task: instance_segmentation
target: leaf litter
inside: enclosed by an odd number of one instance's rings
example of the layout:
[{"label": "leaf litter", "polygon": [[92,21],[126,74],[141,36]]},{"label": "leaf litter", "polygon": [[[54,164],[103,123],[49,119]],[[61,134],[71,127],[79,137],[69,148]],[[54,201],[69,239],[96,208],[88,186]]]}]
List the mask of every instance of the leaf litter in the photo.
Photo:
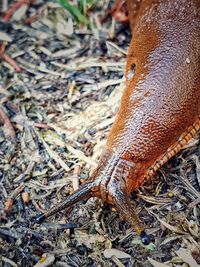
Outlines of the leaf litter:
[{"label": "leaf litter", "polygon": [[[3,115],[0,120],[0,265],[5,266],[147,266],[199,266],[200,262],[200,220],[199,137],[193,140],[179,155],[168,162],[158,173],[154,180],[147,183],[133,194],[141,220],[147,225],[148,231],[154,233],[155,241],[148,247],[144,247],[130,227],[111,207],[96,199],[92,199],[54,216],[41,225],[31,225],[31,217],[48,209],[64,199],[87,180],[92,170],[96,165],[107,135],[119,106],[120,98],[124,89],[124,70],[128,45],[130,41],[130,29],[108,17],[102,25],[100,20],[112,6],[113,1],[93,1],[92,9],[87,9],[82,0],[79,7],[76,1],[66,1],[79,10],[86,20],[81,21],[57,3],[39,0],[29,7],[25,6],[16,11],[8,24],[0,20],[0,41],[6,41],[5,51],[23,69],[18,74],[9,62],[0,60],[0,109]],[[0,5],[6,11],[13,1],[3,0]]]}]

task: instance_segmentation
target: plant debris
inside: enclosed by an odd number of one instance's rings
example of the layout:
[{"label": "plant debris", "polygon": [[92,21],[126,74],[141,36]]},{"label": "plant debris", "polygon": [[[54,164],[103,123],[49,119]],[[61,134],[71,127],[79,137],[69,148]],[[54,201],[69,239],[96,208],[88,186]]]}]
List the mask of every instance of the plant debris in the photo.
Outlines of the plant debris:
[{"label": "plant debris", "polygon": [[[0,266],[68,266],[72,267],[83,266],[125,266],[146,267],[155,266],[192,267],[200,265],[200,161],[199,135],[175,157],[162,167],[156,177],[132,194],[141,220],[145,223],[149,233],[154,235],[155,241],[148,246],[143,245],[128,223],[124,222],[112,207],[94,198],[81,203],[50,218],[40,225],[33,224],[33,219],[36,214],[43,212],[63,200],[89,178],[92,171],[95,167],[118,108],[121,95],[124,89],[124,70],[127,50],[131,37],[128,26],[115,21],[111,14],[114,1],[66,1],[79,12],[77,16],[57,3],[62,1],[53,2],[41,0],[35,0],[24,6],[20,3],[7,0],[2,0],[0,4],[0,51],[1,60],[0,65]],[[82,16],[87,20],[82,22]]]}]

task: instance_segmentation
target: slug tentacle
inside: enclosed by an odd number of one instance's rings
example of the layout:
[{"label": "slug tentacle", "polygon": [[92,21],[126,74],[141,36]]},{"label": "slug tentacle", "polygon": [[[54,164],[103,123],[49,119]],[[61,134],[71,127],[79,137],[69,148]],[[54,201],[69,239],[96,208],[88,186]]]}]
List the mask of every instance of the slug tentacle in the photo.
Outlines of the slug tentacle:
[{"label": "slug tentacle", "polygon": [[82,200],[86,200],[96,195],[95,194],[98,190],[99,192],[99,184],[98,180],[96,180],[85,184],[79,189],[72,194],[67,197],[63,202],[61,202],[51,209],[49,210],[45,213],[37,215],[34,219],[35,224],[36,223],[40,223],[47,218],[64,209],[66,209],[73,205]]},{"label": "slug tentacle", "polygon": [[115,205],[115,206],[125,220],[130,223],[130,224],[134,229],[140,236],[141,240],[144,245],[148,245],[151,241],[151,236],[146,234],[144,227],[138,217],[136,213],[135,208],[127,195],[128,194],[126,194],[119,190],[117,190],[113,196],[113,202]]},{"label": "slug tentacle", "polygon": [[140,236],[142,243],[146,245],[151,242],[151,237],[145,233],[144,228],[139,219],[135,211],[135,209],[129,198],[129,191],[131,191],[127,188],[127,184],[129,179],[134,177],[134,175],[137,175],[137,171],[136,164],[130,161],[121,159],[114,154],[110,158],[102,173],[100,177],[100,193],[99,197],[103,200],[114,205],[124,219],[130,223],[130,224]]}]

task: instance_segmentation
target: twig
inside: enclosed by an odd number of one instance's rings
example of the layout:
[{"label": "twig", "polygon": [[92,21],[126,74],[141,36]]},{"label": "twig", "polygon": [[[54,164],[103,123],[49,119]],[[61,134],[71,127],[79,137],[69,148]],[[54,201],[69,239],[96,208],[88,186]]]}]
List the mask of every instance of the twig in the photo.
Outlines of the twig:
[{"label": "twig", "polygon": [[12,140],[14,140],[16,136],[15,131],[7,115],[4,110],[0,107],[0,119],[2,122],[4,126],[7,131],[7,133],[8,137]]},{"label": "twig", "polygon": [[52,129],[52,127],[47,124],[43,123],[36,123],[36,121],[33,125],[34,127],[44,129]]},{"label": "twig", "polygon": [[5,211],[7,213],[9,212],[13,205],[14,201],[19,194],[23,191],[25,186],[22,184],[15,189],[7,200],[5,204],[4,212]]},{"label": "twig", "polygon": [[15,12],[17,10],[22,6],[25,5],[30,5],[34,3],[36,1],[34,0],[19,0],[11,6],[6,12],[3,17],[3,21],[6,22],[8,22]]},{"label": "twig", "polygon": [[34,161],[30,161],[30,162],[25,172],[24,172],[14,179],[14,183],[21,182],[22,182],[23,179],[23,183],[24,182],[30,179],[31,177],[31,173],[33,170],[35,166],[36,162]]},{"label": "twig", "polygon": [[5,49],[7,44],[7,42],[4,42],[0,43],[0,57],[11,65],[16,71],[17,72],[21,72],[21,67],[17,64],[15,60],[10,57],[10,56],[5,53]]}]

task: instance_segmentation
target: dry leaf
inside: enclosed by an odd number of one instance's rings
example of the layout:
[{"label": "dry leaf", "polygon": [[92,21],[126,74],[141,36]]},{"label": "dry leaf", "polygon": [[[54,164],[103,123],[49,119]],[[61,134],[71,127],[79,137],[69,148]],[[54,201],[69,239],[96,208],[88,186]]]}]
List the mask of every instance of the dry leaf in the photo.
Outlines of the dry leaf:
[{"label": "dry leaf", "polygon": [[179,229],[178,228],[171,225],[159,218],[158,219],[165,227],[173,232],[174,232],[178,234],[184,234],[184,235],[187,233]]},{"label": "dry leaf", "polygon": [[158,221],[168,229],[172,231],[173,232],[178,233],[176,234],[181,234],[186,235],[187,233],[181,230],[176,227],[173,226],[161,219],[154,213],[151,211],[152,214],[156,217]]},{"label": "dry leaf", "polygon": [[0,31],[0,41],[2,41],[11,42],[13,40],[11,38],[7,33]]},{"label": "dry leaf", "polygon": [[132,257],[128,254],[120,250],[111,248],[112,249],[105,249],[103,253],[105,258],[112,258],[112,256],[114,256],[119,259],[131,258]]},{"label": "dry leaf", "polygon": [[181,258],[185,263],[189,264],[190,267],[200,267],[199,263],[198,265],[197,263],[192,256],[190,252],[191,251],[186,250],[188,249],[181,248],[177,251],[176,252],[176,253],[180,259]]},{"label": "dry leaf", "polygon": [[25,4],[23,5],[18,9],[16,10],[12,17],[12,19],[16,21],[20,21],[25,15],[27,11],[28,7],[29,6]]},{"label": "dry leaf", "polygon": [[63,20],[63,21],[57,23],[57,27],[56,28],[59,34],[62,34],[67,36],[71,36],[74,32],[73,26],[73,22],[71,18],[69,18],[67,22]]}]

